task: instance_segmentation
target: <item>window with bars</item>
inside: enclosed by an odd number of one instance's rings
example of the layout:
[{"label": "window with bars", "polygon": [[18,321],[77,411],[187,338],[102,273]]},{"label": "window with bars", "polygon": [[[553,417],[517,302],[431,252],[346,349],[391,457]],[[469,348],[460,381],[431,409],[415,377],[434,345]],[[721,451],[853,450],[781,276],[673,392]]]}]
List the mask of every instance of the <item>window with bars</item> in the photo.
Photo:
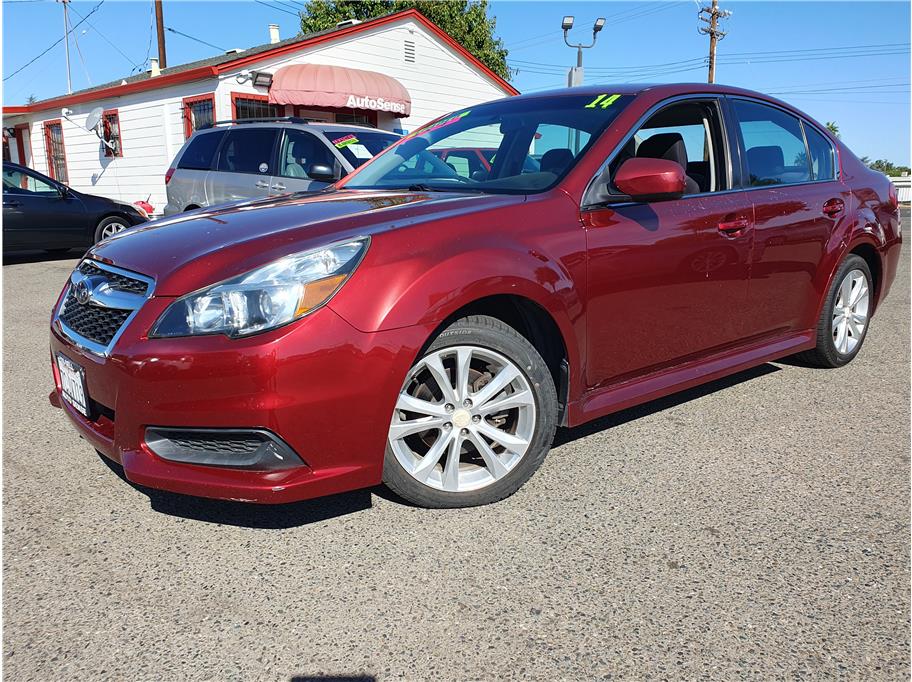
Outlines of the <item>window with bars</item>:
[{"label": "window with bars", "polygon": [[59,121],[50,121],[45,123],[44,131],[49,174],[52,178],[62,183],[68,183],[68,178],[63,135],[61,122]]},{"label": "window with bars", "polygon": [[107,157],[122,157],[123,153],[121,141],[121,136],[118,110],[113,110],[104,112],[102,120],[103,130],[103,138],[106,144],[104,146],[104,155]]},{"label": "window with bars", "polygon": [[210,126],[214,121],[214,97],[210,95],[206,96],[186,99],[183,101],[184,115],[184,124],[185,138],[189,138],[193,132],[202,128]]},{"label": "window with bars", "polygon": [[279,117],[285,115],[280,110],[278,105],[268,103],[265,99],[259,99],[240,97],[234,97],[234,119],[241,119]]}]

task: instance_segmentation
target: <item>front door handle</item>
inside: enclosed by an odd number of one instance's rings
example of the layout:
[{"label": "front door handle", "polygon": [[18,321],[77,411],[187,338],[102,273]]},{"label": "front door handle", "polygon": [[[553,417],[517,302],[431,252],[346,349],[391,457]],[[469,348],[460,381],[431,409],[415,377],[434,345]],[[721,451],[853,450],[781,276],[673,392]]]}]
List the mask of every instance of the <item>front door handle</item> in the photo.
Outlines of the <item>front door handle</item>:
[{"label": "front door handle", "polygon": [[832,218],[836,217],[844,211],[845,205],[843,200],[838,198],[831,198],[823,204],[822,210],[825,215]]},{"label": "front door handle", "polygon": [[718,229],[725,237],[736,238],[741,236],[751,227],[751,222],[745,218],[740,218],[728,221],[723,221],[718,224]]},{"label": "front door handle", "polygon": [[283,184],[276,184],[272,186],[272,190],[283,191],[286,189],[286,186]]},{"label": "front door handle", "polygon": [[2,204],[4,208],[5,207],[13,208],[14,207],[19,207],[21,206],[21,202],[14,200],[4,200]]},{"label": "front door handle", "polygon": [[261,180],[256,183],[256,187],[261,188],[267,188],[269,187],[269,183]]}]

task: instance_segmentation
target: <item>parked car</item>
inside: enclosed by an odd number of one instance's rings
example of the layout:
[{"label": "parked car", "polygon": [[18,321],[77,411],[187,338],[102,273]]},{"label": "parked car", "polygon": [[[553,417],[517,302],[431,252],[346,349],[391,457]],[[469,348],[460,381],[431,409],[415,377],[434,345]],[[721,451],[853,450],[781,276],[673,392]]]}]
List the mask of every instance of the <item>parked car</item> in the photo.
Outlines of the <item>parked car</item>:
[{"label": "parked car", "polygon": [[[558,425],[571,426],[794,353],[817,367],[841,367],[856,357],[896,274],[902,236],[896,195],[886,177],[867,168],[842,142],[799,110],[763,94],[715,85],[623,86],[536,93],[474,106],[421,127],[328,190],[314,195],[264,199],[149,224],[98,244],[77,267],[61,293],[51,325],[55,399],[83,437],[141,485],[187,494],[257,502],[284,502],[385,483],[409,502],[430,507],[454,507],[495,502],[515,492],[541,466]],[[498,149],[485,180],[465,178],[437,158],[433,150],[468,146],[481,135]],[[532,147],[541,160],[538,173],[521,172]]]},{"label": "parked car", "polygon": [[258,198],[302,191],[311,192],[324,188],[359,166],[400,138],[397,134],[363,126],[308,122],[297,118],[251,119],[218,123],[213,127],[196,131],[179,151],[165,177],[168,202],[163,214],[171,215],[198,208],[245,199]]},{"label": "parked car", "polygon": [[53,251],[87,247],[118,232],[146,221],[149,215],[139,207],[102,197],[79,192],[36,171],[11,162],[3,162],[3,252],[26,250],[42,250]]}]

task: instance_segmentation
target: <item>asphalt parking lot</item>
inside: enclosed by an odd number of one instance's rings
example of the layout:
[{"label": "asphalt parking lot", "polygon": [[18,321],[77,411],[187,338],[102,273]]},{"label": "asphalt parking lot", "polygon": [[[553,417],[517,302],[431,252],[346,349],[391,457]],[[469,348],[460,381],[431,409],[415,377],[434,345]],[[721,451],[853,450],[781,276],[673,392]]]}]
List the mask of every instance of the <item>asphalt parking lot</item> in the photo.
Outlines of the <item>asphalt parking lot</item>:
[{"label": "asphalt parking lot", "polygon": [[101,680],[509,679],[823,677],[906,679],[909,671],[910,451],[910,250],[907,243],[893,292],[873,320],[864,350],[854,363],[842,370],[816,370],[778,362],[557,435],[558,443],[537,475],[516,495],[492,507],[433,512],[403,505],[382,488],[275,508],[205,501],[139,489],[126,482],[79,438],[46,397],[52,386],[47,345],[47,319],[56,294],[77,260],[9,259],[3,268],[4,338],[3,560],[4,670],[7,680]]}]

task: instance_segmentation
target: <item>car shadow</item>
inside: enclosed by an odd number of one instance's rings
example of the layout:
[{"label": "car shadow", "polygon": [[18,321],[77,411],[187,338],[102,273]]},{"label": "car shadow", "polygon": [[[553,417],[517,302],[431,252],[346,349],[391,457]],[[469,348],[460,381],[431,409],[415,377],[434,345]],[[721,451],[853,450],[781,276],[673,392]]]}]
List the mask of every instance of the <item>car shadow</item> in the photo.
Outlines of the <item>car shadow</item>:
[{"label": "car shadow", "polygon": [[775,365],[768,363],[762,365],[655,400],[616,412],[574,428],[558,428],[552,447],[557,447],[640,418],[651,415],[705,396],[781,370]]},{"label": "car shadow", "polygon": [[[119,464],[98,453],[99,458],[124,482],[148,497],[152,509],[163,514],[209,523],[259,529],[287,529],[311,524],[370,509],[373,495],[398,504],[414,506],[383,485],[294,503],[266,505],[201,498],[148,488],[130,481]],[[781,370],[777,366],[768,363],[681,392],[615,413],[578,427],[558,429],[552,447],[557,447],[591,435],[766,375]],[[346,679],[360,680],[364,678],[356,676]],[[322,679],[302,677],[294,679]]]},{"label": "car shadow", "polygon": [[47,262],[80,258],[84,254],[85,250],[80,248],[73,248],[75,249],[47,251],[20,251],[8,253],[4,253],[2,260],[4,266],[41,262]]},{"label": "car shadow", "polygon": [[209,523],[259,529],[287,529],[315,523],[369,509],[372,505],[371,489],[363,489],[300,502],[275,505],[253,504],[196,497],[158,490],[139,485],[127,479],[121,466],[98,452],[99,458],[121,479],[136,490],[147,496],[154,511],[172,516]]}]

